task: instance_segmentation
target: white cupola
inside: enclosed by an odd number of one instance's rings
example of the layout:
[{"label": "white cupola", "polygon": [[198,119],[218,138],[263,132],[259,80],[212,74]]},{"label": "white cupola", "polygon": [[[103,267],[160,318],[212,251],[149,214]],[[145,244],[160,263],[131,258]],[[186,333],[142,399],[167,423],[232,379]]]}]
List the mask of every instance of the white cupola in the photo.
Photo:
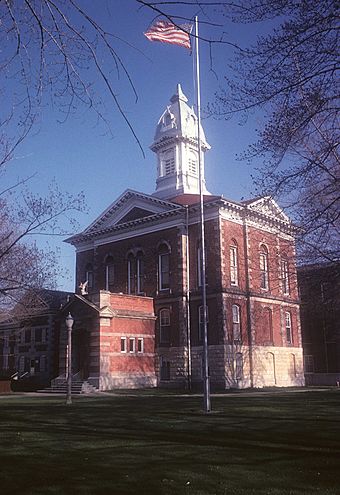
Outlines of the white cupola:
[{"label": "white cupola", "polygon": [[[183,194],[199,194],[198,138],[197,117],[193,109],[187,105],[187,99],[178,83],[176,92],[172,97],[169,104],[158,121],[154,141],[150,148],[157,154],[158,163],[157,170],[156,190],[153,195],[163,199],[171,199]],[[206,140],[204,132],[201,126],[200,131],[201,144],[202,176],[203,191],[204,195],[211,194],[206,190],[204,174],[204,153],[211,148]]]}]

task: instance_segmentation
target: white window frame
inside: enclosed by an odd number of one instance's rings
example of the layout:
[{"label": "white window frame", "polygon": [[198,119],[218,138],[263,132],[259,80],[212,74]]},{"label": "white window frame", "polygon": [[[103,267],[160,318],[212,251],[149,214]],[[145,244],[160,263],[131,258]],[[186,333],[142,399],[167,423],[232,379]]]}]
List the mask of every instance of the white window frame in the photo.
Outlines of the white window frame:
[{"label": "white window frame", "polygon": [[286,333],[285,331],[287,345],[288,343],[290,346],[293,342],[292,327],[292,321],[291,312],[287,311],[285,313],[285,327]]},{"label": "white window frame", "polygon": [[134,293],[134,282],[135,282],[134,278],[134,274],[133,269],[134,271],[134,266],[135,260],[132,254],[129,254],[127,259],[128,283],[128,294],[130,295]]},{"label": "white window frame", "polygon": [[261,246],[261,250],[259,259],[260,267],[260,285],[261,289],[265,290],[269,290],[269,276],[268,257],[268,253],[267,249],[263,246]]},{"label": "white window frame", "polygon": [[138,253],[136,257],[136,267],[137,287],[137,294],[140,294],[144,292],[144,259],[142,253]]},{"label": "white window frame", "polygon": [[[169,344],[170,342],[170,328],[171,322],[170,309],[168,308],[162,308],[159,312],[159,317],[160,339],[160,344]],[[167,339],[164,339],[164,335],[165,331],[167,333],[168,337]]]},{"label": "white window frame", "polygon": [[164,152],[161,159],[161,173],[162,177],[171,175],[175,173],[175,159],[174,150],[171,149]]},{"label": "white window frame", "polygon": [[140,354],[144,353],[144,339],[140,337],[138,338],[137,339],[137,353]]},{"label": "white window frame", "polygon": [[[135,338],[133,337],[129,337],[129,353],[135,353]],[[131,342],[132,344],[132,350],[131,347]]]},{"label": "white window frame", "polygon": [[126,337],[121,337],[120,340],[120,352],[122,353],[126,353],[127,351],[127,341]]},{"label": "white window frame", "polygon": [[109,261],[111,262],[106,262],[105,267],[105,289],[106,291],[110,291],[110,286],[114,285],[114,280],[115,276],[114,269],[114,265],[113,261]]},{"label": "white window frame", "polygon": [[[163,253],[159,253],[158,258],[158,262],[159,282],[159,290],[162,291],[169,290],[170,288],[170,252],[168,251]],[[163,270],[165,257],[169,258],[168,259],[168,270],[166,271]],[[164,282],[164,274],[167,274],[168,279],[168,283],[166,285]]]},{"label": "white window frame", "polygon": [[198,158],[196,152],[192,150],[189,151],[188,162],[188,169],[190,174],[196,176],[197,176],[198,170]]},{"label": "white window frame", "polygon": [[232,286],[238,286],[238,250],[237,246],[233,244],[233,245],[230,246],[230,282]]},{"label": "white window frame", "polygon": [[289,271],[289,267],[288,260],[286,259],[282,259],[281,262],[281,270],[282,284],[282,288],[283,294],[288,295],[290,294],[290,290]]},{"label": "white window frame", "polygon": [[240,306],[236,304],[232,304],[232,318],[233,342],[240,342],[241,340],[241,325],[240,310]]},{"label": "white window frame", "polygon": [[85,283],[87,280],[87,290],[92,289],[93,287],[94,281],[93,268],[92,264],[88,264],[86,268],[85,275]]}]

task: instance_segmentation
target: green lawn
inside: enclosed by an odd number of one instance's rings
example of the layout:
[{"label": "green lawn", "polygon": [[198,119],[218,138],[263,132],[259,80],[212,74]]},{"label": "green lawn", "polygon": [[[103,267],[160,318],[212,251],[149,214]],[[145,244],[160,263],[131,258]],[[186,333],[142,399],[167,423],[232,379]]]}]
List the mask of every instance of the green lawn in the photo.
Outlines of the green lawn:
[{"label": "green lawn", "polygon": [[324,391],[292,392],[276,392],[269,395],[255,395],[220,396],[212,398],[213,413],[206,415],[202,413],[202,398],[193,396],[182,397],[174,395],[142,393],[76,398],[72,406],[65,406],[62,397],[36,397],[24,396],[0,397],[0,492],[5,495],[16,494],[48,495],[53,494],[219,494],[340,494],[340,391],[332,389]]}]

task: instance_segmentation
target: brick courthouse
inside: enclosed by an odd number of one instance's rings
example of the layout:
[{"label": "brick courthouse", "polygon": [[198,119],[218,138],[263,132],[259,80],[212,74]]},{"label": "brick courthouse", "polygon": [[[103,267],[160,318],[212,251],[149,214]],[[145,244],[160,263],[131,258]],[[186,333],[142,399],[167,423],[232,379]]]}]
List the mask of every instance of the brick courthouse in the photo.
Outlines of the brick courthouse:
[{"label": "brick courthouse", "polygon": [[[74,362],[72,371],[101,389],[152,386],[185,386],[191,381],[194,385],[202,382],[202,357],[203,319],[200,289],[199,204],[197,119],[179,85],[159,121],[151,148],[157,156],[157,172],[156,191],[153,195],[127,190],[85,230],[66,241],[76,246],[76,287],[85,284],[83,295],[78,294],[64,308],[65,315],[70,310],[75,319],[73,335]],[[293,231],[290,221],[274,201],[267,197],[238,203],[209,193],[204,185],[206,246],[209,366],[212,386],[223,388],[236,387],[291,386],[304,384]],[[60,359],[60,373],[65,372],[65,336],[61,338]],[[202,156],[210,148],[202,131]]]}]

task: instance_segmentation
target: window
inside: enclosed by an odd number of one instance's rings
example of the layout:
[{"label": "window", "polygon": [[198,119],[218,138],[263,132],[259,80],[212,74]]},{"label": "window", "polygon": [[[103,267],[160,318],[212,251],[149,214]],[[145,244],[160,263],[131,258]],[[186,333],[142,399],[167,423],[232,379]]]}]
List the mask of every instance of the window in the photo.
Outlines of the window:
[{"label": "window", "polygon": [[314,356],[312,355],[304,355],[304,369],[305,373],[314,373]]},{"label": "window", "polygon": [[143,353],[144,351],[144,343],[143,338],[138,338],[137,341],[137,352],[139,353]]},{"label": "window", "polygon": [[114,287],[114,261],[112,256],[108,256],[106,260],[105,267],[105,290],[109,291],[113,291]]},{"label": "window", "polygon": [[[204,340],[204,315],[203,306],[199,306],[198,311],[199,324],[198,329],[198,339],[200,342]],[[206,312],[207,330],[208,328],[209,318],[208,307],[207,305],[206,308]]]},{"label": "window", "polygon": [[135,260],[133,254],[128,255],[128,294],[134,294],[135,288]]},{"label": "window", "polygon": [[269,284],[268,263],[268,251],[266,247],[267,246],[261,245],[260,250],[261,248],[260,255],[260,287],[263,289],[268,290],[269,288]]},{"label": "window", "polygon": [[159,290],[168,290],[170,287],[170,254],[169,249],[167,245],[163,244],[160,248],[159,253]]},{"label": "window", "polygon": [[292,330],[291,317],[291,313],[289,312],[285,312],[285,320],[286,336],[286,340],[287,344],[292,344]]},{"label": "window", "polygon": [[135,257],[131,252],[128,257],[128,294],[144,294],[144,256],[142,252],[143,251],[139,251]]},{"label": "window", "polygon": [[232,305],[232,315],[233,341],[236,342],[240,342],[241,338],[240,317],[240,307],[237,305]]},{"label": "window", "polygon": [[170,379],[170,362],[165,359],[162,356],[160,359],[160,379],[165,381],[169,381]]},{"label": "window", "polygon": [[[197,250],[197,286],[200,287],[202,286],[202,264],[201,253],[201,249],[200,245],[198,245]],[[207,286],[207,269],[205,275],[205,281]],[[205,254],[205,265],[206,263],[207,257]]]},{"label": "window", "polygon": [[121,337],[121,351],[122,353],[126,353],[126,337]]},{"label": "window", "polygon": [[263,339],[263,343],[268,345],[269,344],[273,344],[273,340],[272,319],[272,311],[270,308],[266,307],[267,308],[263,308],[262,317]]},{"label": "window", "polygon": [[144,263],[143,254],[142,252],[138,252],[136,260],[137,268],[137,294],[140,294],[144,292]]},{"label": "window", "polygon": [[234,244],[230,246],[230,282],[232,286],[238,286],[238,255],[236,241]]},{"label": "window", "polygon": [[202,285],[202,266],[201,253],[201,249],[199,245],[197,248],[197,283],[198,287],[201,287]]},{"label": "window", "polygon": [[168,344],[170,341],[170,310],[166,308],[160,310],[159,314],[160,328],[160,344]]},{"label": "window", "polygon": [[134,353],[135,351],[135,339],[133,338],[129,338],[129,351],[130,353]]},{"label": "window", "polygon": [[91,264],[87,264],[85,270],[85,283],[87,280],[87,288],[88,290],[93,289],[94,284],[93,273],[93,268]]},{"label": "window", "polygon": [[243,357],[242,353],[236,353],[235,360],[235,379],[238,380],[242,380],[243,376]]},{"label": "window", "polygon": [[34,339],[36,343],[41,343],[43,340],[43,329],[41,328],[36,328],[34,331]]},{"label": "window", "polygon": [[161,159],[162,168],[161,172],[162,176],[172,175],[175,171],[175,164],[174,151],[172,150],[168,150],[163,154],[162,161]]},{"label": "window", "polygon": [[25,342],[26,344],[31,342],[31,331],[30,329],[26,329],[25,332]]},{"label": "window", "polygon": [[286,259],[282,259],[284,260],[281,260],[281,271],[282,283],[282,287],[283,293],[287,295],[290,293],[289,274],[289,267],[288,262]]},{"label": "window", "polygon": [[197,159],[197,155],[194,151],[190,151],[188,161],[189,173],[192,175],[197,176],[197,165],[198,161]]}]

